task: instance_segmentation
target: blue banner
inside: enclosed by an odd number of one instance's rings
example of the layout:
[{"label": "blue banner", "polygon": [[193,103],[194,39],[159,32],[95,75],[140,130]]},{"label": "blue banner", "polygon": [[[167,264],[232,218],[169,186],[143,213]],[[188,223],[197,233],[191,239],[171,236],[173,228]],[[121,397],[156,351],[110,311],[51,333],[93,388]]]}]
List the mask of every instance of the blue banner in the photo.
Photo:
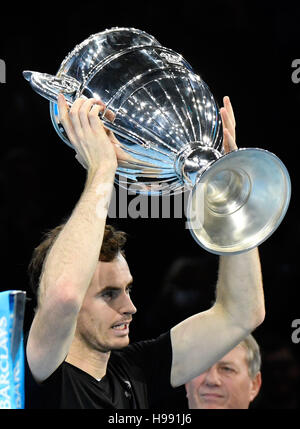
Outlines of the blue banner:
[{"label": "blue banner", "polygon": [[0,409],[23,409],[25,404],[24,395],[24,355],[23,332],[23,326],[25,305],[26,293],[22,291],[8,290],[10,291],[0,292]]}]

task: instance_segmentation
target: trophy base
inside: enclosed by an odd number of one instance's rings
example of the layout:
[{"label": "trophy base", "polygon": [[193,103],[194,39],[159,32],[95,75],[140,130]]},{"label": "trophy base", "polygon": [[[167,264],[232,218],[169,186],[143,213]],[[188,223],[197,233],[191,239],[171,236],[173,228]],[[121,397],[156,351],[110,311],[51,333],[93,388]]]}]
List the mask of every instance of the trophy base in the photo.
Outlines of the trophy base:
[{"label": "trophy base", "polygon": [[199,176],[196,184],[191,193],[188,205],[188,227],[197,243],[210,252],[221,255],[230,253],[235,254],[246,252],[264,242],[278,227],[285,215],[289,204],[291,192],[291,185],[289,175],[284,165],[277,156],[265,150],[254,148],[236,150],[225,155],[214,162]]}]

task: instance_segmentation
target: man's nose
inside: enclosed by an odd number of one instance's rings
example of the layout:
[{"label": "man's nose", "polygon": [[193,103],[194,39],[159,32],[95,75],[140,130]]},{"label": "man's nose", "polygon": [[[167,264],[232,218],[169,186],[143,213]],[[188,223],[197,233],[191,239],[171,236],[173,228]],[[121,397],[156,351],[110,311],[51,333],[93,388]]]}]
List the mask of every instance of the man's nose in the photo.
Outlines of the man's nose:
[{"label": "man's nose", "polygon": [[213,366],[207,370],[205,374],[205,384],[208,385],[215,386],[219,386],[221,383],[220,375],[217,368],[214,366]]},{"label": "man's nose", "polygon": [[123,298],[122,299],[121,307],[120,312],[124,314],[134,314],[138,311],[137,310],[133,303],[129,294],[125,293]]}]

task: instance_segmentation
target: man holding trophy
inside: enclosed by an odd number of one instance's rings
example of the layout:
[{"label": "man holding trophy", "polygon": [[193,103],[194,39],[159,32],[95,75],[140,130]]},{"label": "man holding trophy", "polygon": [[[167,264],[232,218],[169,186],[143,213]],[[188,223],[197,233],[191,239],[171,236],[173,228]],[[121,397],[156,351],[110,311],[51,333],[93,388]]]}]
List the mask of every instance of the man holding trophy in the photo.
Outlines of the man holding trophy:
[{"label": "man holding trophy", "polygon": [[[225,97],[220,113],[223,128],[212,127],[212,137],[223,141],[223,156],[211,145],[203,146],[209,137],[200,130],[202,137],[197,137],[191,113],[187,112],[185,119],[180,118],[175,102],[169,109],[178,119],[179,124],[165,132],[163,121],[171,122],[165,108],[170,97],[166,97],[164,106],[159,107],[160,118],[153,112],[147,119],[146,110],[138,122],[148,121],[149,127],[142,129],[129,109],[148,104],[162,100],[169,86],[175,84],[174,99],[183,104],[183,95],[178,96],[182,87],[190,86],[199,123],[203,109],[195,100],[197,79],[183,68],[182,60],[150,38],[145,41],[146,34],[138,33],[143,40],[141,44],[127,47],[120,53],[107,54],[102,63],[93,65],[95,73],[84,74],[85,90],[81,91],[77,85],[80,73],[76,67],[76,79],[70,77],[70,70],[75,73],[74,59],[66,58],[57,77],[25,74],[37,91],[54,103],[57,99],[58,109],[52,108],[54,124],[64,141],[75,149],[77,160],[87,169],[87,178],[83,192],[69,219],[54,232],[36,249],[32,267],[39,267],[38,304],[26,345],[27,367],[26,407],[31,408],[60,408],[137,409],[150,408],[152,396],[184,384],[210,367],[251,333],[264,319],[265,312],[260,263],[257,247],[281,221],[288,204],[279,203],[281,211],[269,229],[251,221],[255,214],[253,207],[258,195],[265,195],[256,186],[251,174],[259,176],[267,162],[274,177],[275,156],[258,149],[248,151],[254,165],[245,172],[245,158],[248,150],[239,151],[235,143],[235,119],[229,98]],[[172,186],[179,186],[174,178],[173,163],[177,176],[181,174],[193,186],[215,172],[208,185],[207,202],[209,216],[204,218],[204,227],[194,231],[195,237],[207,249],[220,255],[220,260],[215,303],[209,310],[193,315],[156,339],[129,344],[129,326],[136,309],[129,295],[133,279],[122,249],[124,242],[121,233],[106,225],[106,218],[116,173],[133,170],[132,177],[157,179],[158,187],[167,176]],[[106,68],[118,60],[118,72],[131,70],[149,59],[152,54],[164,75],[157,77],[158,69],[151,71],[148,64],[146,73],[130,80],[127,76],[110,100],[104,98],[111,89]],[[121,44],[115,42],[122,29],[104,32],[105,41],[92,57]],[[281,163],[276,160],[276,167],[279,171],[277,185],[285,186],[286,201],[289,190],[286,172]],[[187,123],[191,124],[195,139],[180,151],[178,142],[188,135]],[[94,39],[90,39],[73,51],[85,58]],[[98,89],[104,84],[107,91],[92,97],[91,87],[97,84]],[[212,116],[205,113],[206,121],[218,123],[215,109]],[[244,239],[238,227],[243,224],[247,231],[248,237]],[[233,226],[237,213],[242,211],[243,217]],[[204,95],[206,109],[211,108],[211,101]],[[172,156],[172,171],[167,169],[167,161]],[[150,73],[150,80],[137,87]],[[138,30],[129,30],[130,34],[135,38]],[[163,132],[169,140],[161,143]],[[202,164],[210,167],[197,172]],[[228,180],[233,193],[224,184]],[[139,61],[130,59],[133,54],[138,57]],[[77,95],[72,100],[70,94],[75,91]],[[142,135],[139,147],[138,132]],[[145,101],[138,101],[142,93]],[[221,161],[225,167],[220,170]]]},{"label": "man holding trophy", "polygon": [[[147,380],[152,378],[152,383],[164,386],[168,383],[174,387],[181,385],[202,372],[230,350],[261,323],[264,317],[264,302],[259,258],[257,248],[239,255],[221,256],[216,301],[210,310],[193,316],[173,328],[170,332],[151,342],[135,346],[126,352],[129,339],[129,324],[136,310],[130,298],[130,286],[132,278],[124,256],[119,252],[111,262],[98,261],[107,218],[98,216],[96,208],[101,199],[105,202],[102,206],[107,208],[113,183],[118,161],[115,146],[116,142],[111,133],[106,131],[98,115],[104,104],[94,99],[78,99],[69,111],[64,96],[59,96],[59,108],[61,121],[78,154],[88,167],[85,189],[71,216],[53,244],[47,257],[39,288],[39,303],[27,342],[27,358],[30,370],[36,382],[34,399],[28,391],[28,405],[55,408],[80,408],[82,404],[86,407],[107,408],[148,408]],[[119,402],[115,403],[106,382],[107,368],[111,354],[124,347],[125,363],[119,383],[120,392],[114,394]],[[229,99],[225,97],[225,108],[221,109],[224,126],[224,144],[227,150],[234,150],[234,119]],[[151,374],[146,374],[141,382],[141,373],[144,363],[141,359],[147,355],[147,361],[158,361],[158,368]],[[112,378],[117,377],[113,369],[108,372]],[[129,367],[134,369],[133,374],[127,373]],[[120,360],[122,366],[122,352],[119,350]],[[101,389],[101,381],[108,390]],[[135,364],[128,365],[132,359]],[[143,389],[138,385],[143,382]]]}]

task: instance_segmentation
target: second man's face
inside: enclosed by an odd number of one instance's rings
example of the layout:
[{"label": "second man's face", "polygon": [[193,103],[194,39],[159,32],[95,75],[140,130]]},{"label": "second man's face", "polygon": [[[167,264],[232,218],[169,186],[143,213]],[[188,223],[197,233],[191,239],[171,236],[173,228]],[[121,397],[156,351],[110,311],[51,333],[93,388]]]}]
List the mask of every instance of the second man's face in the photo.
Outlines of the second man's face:
[{"label": "second man's face", "polygon": [[260,373],[253,379],[249,376],[245,350],[243,346],[238,345],[219,361],[206,371],[186,384],[187,397],[190,409],[247,409],[250,403],[258,393],[261,383]]}]

